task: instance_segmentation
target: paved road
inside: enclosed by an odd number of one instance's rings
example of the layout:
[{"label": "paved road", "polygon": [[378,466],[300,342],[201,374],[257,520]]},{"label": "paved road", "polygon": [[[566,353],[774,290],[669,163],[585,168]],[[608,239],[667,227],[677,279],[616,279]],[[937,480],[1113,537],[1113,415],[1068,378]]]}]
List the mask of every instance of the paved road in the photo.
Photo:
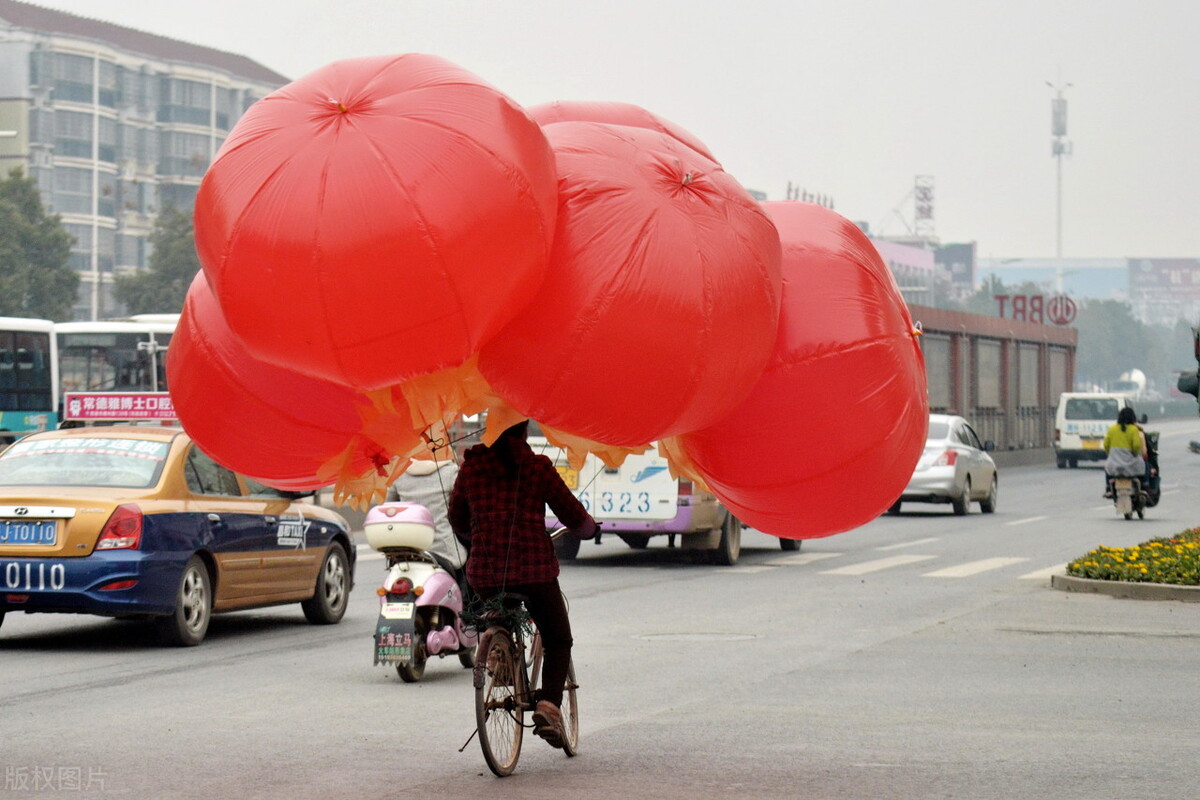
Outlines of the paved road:
[{"label": "paved road", "polygon": [[431,663],[422,684],[404,685],[386,668],[370,666],[380,561],[364,551],[350,611],[340,626],[312,628],[295,606],[219,617],[199,649],[161,649],[145,626],[102,619],[10,616],[0,633],[0,714],[4,797],[36,796],[23,788],[40,776],[45,795],[163,798],[457,797],[540,798],[926,798],[1176,798],[1193,796],[1200,774],[1196,708],[1200,706],[1200,604],[1127,601],[1053,591],[1046,575],[1097,544],[1126,545],[1200,523],[1200,457],[1186,452],[1187,439],[1200,437],[1200,421],[1163,423],[1164,500],[1144,521],[1122,521],[1101,498],[1098,469],[1057,470],[1051,465],[1005,470],[998,513],[955,518],[946,507],[906,507],[905,513],[783,553],[773,538],[750,532],[737,568],[694,566],[661,545],[635,553],[615,539],[585,549],[562,573],[575,624],[583,717],[583,753],[573,760],[532,740],[515,775],[499,781],[488,774],[474,742],[459,754],[474,725],[469,675],[452,659]]}]

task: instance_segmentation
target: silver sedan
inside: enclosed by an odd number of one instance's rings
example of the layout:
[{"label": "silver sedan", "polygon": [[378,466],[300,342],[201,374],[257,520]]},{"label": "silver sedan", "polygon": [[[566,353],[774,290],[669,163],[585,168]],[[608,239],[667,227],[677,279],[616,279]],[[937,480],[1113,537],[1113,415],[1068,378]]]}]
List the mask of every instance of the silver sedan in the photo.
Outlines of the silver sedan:
[{"label": "silver sedan", "polygon": [[900,497],[887,511],[891,514],[898,514],[903,502],[950,503],[956,515],[967,515],[971,502],[979,502],[982,513],[993,513],[996,509],[998,490],[998,477],[995,463],[988,453],[995,446],[990,440],[982,442],[967,420],[960,416],[931,414],[926,445],[908,485]]}]

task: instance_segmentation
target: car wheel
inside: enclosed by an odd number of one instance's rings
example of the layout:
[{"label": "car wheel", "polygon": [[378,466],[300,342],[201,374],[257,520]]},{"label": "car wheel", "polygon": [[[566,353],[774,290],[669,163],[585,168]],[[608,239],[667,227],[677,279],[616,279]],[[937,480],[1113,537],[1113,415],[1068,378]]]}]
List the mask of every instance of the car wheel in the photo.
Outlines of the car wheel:
[{"label": "car wheel", "polygon": [[960,496],[952,499],[953,512],[956,515],[962,516],[968,514],[970,507],[970,497],[972,488],[969,477],[966,481],[963,492]]},{"label": "car wheel", "polygon": [[801,544],[800,540],[795,539],[779,538],[780,546],[782,551],[796,551],[800,550]]},{"label": "car wheel", "polygon": [[735,565],[740,555],[740,544],[742,528],[742,523],[731,513],[727,513],[720,530],[720,539],[717,547],[708,553],[711,563],[724,566],[731,566]]},{"label": "car wheel", "polygon": [[1078,459],[1072,458],[1067,460],[1070,468],[1074,469],[1078,467]]},{"label": "car wheel", "polygon": [[566,532],[553,542],[554,548],[556,555],[560,561],[572,561],[576,559],[580,550],[581,545],[581,541],[578,537]]},{"label": "car wheel", "polygon": [[1066,468],[1067,464],[1066,459],[1062,457],[1056,458],[1057,468],[1062,469]]},{"label": "car wheel", "polygon": [[175,611],[169,615],[157,618],[154,623],[160,639],[166,644],[178,646],[194,646],[200,644],[205,637],[211,618],[212,600],[211,577],[203,560],[197,556],[192,556],[184,567],[177,590]]},{"label": "car wheel", "polygon": [[335,543],[329,547],[318,574],[313,596],[300,604],[307,620],[314,624],[333,624],[339,622],[344,616],[348,603],[349,572],[347,555],[341,544]]},{"label": "car wheel", "polygon": [[996,508],[998,493],[998,479],[994,474],[993,476],[988,494],[980,503],[981,511],[989,514],[995,512]]},{"label": "car wheel", "polygon": [[638,534],[623,534],[618,534],[620,539],[633,549],[647,549],[650,538],[648,535]]}]

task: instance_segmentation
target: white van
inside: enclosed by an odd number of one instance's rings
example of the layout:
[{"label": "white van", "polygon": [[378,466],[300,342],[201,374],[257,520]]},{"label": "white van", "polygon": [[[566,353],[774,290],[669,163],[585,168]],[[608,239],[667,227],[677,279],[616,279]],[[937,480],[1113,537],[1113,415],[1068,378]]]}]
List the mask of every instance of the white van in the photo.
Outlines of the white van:
[{"label": "white van", "polygon": [[[1133,407],[1129,395],[1118,393],[1061,393],[1057,409],[1055,421],[1054,448],[1058,468],[1077,467],[1079,461],[1103,461],[1107,457],[1102,443],[1109,427],[1114,424],[1121,407]],[[1147,419],[1143,414],[1139,421],[1144,423]]]}]

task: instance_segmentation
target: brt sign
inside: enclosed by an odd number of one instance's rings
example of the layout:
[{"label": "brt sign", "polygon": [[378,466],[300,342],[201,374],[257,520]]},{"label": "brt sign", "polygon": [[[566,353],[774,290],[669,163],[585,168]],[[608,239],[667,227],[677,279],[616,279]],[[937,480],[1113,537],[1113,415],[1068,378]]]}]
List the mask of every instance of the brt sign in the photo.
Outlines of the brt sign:
[{"label": "brt sign", "polygon": [[1053,295],[1048,298],[1043,295],[995,295],[1000,317],[1042,324],[1069,325],[1075,318],[1077,309],[1075,303],[1067,295]]}]

